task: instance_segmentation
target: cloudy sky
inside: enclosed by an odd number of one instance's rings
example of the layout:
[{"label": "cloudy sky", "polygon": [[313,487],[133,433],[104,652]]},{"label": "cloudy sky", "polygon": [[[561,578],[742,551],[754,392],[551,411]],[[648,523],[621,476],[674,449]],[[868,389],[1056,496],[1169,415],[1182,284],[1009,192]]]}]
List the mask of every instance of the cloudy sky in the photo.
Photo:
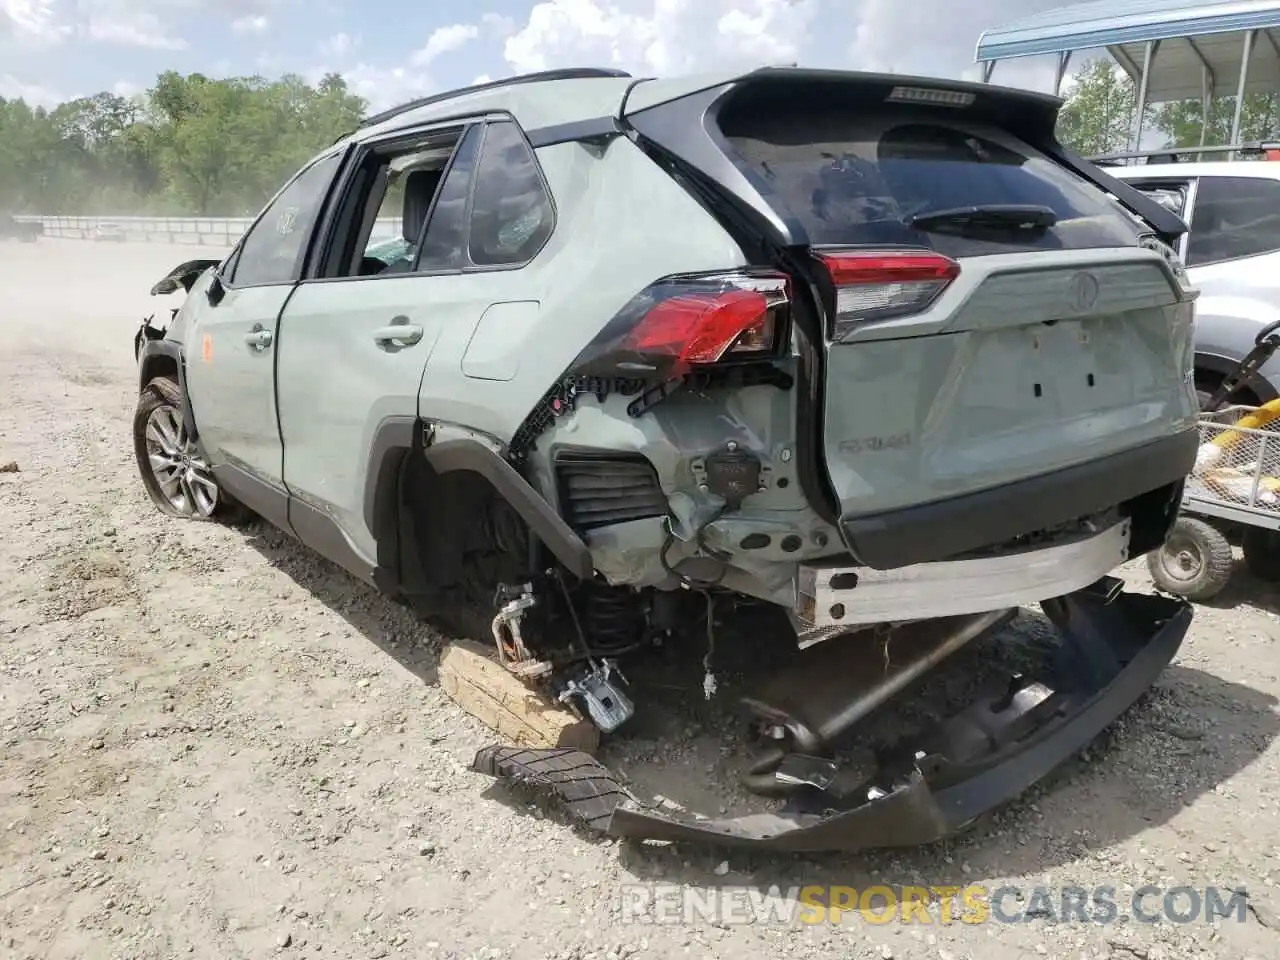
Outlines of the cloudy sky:
[{"label": "cloudy sky", "polygon": [[[433,0],[51,0],[0,0],[0,97],[22,96],[45,104],[105,90],[128,94],[147,88],[158,72],[169,68],[221,76],[296,72],[313,79],[337,70],[377,108],[426,92],[525,71],[573,65],[615,66],[635,73],[682,73],[766,62],[973,77],[975,44],[981,31],[1062,4],[1064,0],[539,0],[472,0],[472,7]],[[1000,65],[995,80],[1049,90],[1053,63],[1035,60]]]}]

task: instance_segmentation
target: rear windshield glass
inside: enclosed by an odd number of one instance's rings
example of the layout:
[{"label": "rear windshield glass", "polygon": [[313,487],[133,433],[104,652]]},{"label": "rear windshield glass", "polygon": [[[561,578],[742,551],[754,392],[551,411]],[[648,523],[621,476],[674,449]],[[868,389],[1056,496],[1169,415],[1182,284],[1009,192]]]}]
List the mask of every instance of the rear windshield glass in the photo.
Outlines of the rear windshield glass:
[{"label": "rear windshield glass", "polygon": [[[800,112],[793,110],[722,116],[719,126],[743,165],[766,183],[782,213],[789,214],[807,230],[814,245],[906,245],[927,247],[949,256],[972,256],[1033,250],[1134,246],[1141,231],[1116,200],[1017,138],[996,128],[909,110],[845,113],[829,110]],[[1011,230],[957,233],[955,225],[924,231],[905,224],[912,215],[956,208],[988,205],[1030,205],[1048,207],[1057,215],[1057,224],[1043,231]]]}]

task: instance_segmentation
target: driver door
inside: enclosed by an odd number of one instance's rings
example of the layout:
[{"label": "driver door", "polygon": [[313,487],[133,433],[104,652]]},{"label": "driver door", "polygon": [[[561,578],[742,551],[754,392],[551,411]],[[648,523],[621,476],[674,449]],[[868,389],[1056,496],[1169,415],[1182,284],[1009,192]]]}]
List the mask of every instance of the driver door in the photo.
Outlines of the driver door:
[{"label": "driver door", "polygon": [[283,482],[283,450],[276,407],[274,372],[279,316],[299,280],[315,225],[342,160],[342,150],[323,157],[300,172],[273,199],[245,235],[222,271],[191,292],[201,298],[187,335],[185,379],[199,437],[219,482],[233,495],[276,525],[288,529],[287,494]]}]

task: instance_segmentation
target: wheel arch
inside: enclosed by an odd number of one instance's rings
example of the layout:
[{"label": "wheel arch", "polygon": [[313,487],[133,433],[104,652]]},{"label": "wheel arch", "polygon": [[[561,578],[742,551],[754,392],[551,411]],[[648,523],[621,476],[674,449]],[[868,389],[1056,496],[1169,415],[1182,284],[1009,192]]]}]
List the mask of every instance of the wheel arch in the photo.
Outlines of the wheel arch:
[{"label": "wheel arch", "polygon": [[180,391],[185,430],[193,440],[198,440],[198,433],[185,380],[185,355],[181,344],[164,338],[144,341],[138,354],[139,376],[139,391],[143,390],[152,379],[162,376],[170,376],[176,380]]},{"label": "wheel arch", "polygon": [[589,548],[546,499],[502,456],[496,445],[464,429],[427,422],[414,417],[397,416],[384,419],[376,429],[370,447],[363,508],[365,521],[377,544],[379,568],[403,570],[401,545],[404,537],[403,512],[408,506],[401,486],[413,456],[421,456],[420,464],[437,476],[467,472],[484,479],[526,523],[530,531],[574,575],[588,580],[595,571]]}]

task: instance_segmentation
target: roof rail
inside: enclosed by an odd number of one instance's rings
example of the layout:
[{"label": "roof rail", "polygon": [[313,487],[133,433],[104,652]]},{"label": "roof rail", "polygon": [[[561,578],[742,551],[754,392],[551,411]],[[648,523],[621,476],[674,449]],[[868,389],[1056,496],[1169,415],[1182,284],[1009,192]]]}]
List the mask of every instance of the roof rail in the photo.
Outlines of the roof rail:
[{"label": "roof rail", "polygon": [[379,124],[413,110],[470,93],[495,89],[526,83],[580,79],[611,78],[630,78],[631,74],[624,71],[606,68],[581,67],[550,70],[520,75],[442,92],[416,99],[363,119],[356,129],[361,129]]},{"label": "roof rail", "polygon": [[1234,144],[1211,146],[1167,147],[1151,150],[1103,154],[1087,158],[1090,162],[1100,165],[1118,165],[1127,160],[1143,160],[1161,162],[1179,162],[1181,156],[1199,157],[1208,154],[1225,153],[1248,156],[1267,155],[1274,151],[1280,151],[1280,142],[1272,141],[1252,141]]}]

